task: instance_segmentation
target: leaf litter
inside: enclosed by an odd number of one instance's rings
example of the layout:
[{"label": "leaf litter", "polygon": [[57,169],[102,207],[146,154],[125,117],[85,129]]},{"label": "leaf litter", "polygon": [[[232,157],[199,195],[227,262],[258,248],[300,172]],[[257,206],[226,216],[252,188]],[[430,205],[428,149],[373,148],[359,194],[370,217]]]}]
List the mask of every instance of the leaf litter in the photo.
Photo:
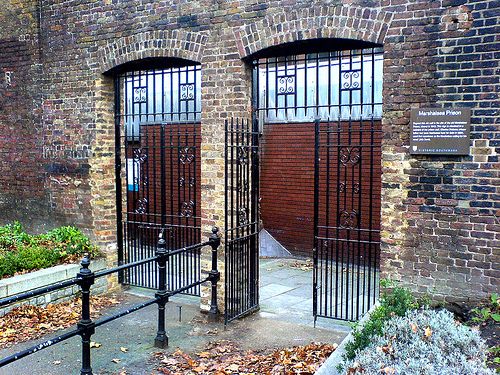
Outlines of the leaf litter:
[{"label": "leaf litter", "polygon": [[[75,298],[69,301],[60,303],[49,304],[45,307],[29,305],[25,305],[15,308],[0,318],[0,349],[8,348],[18,343],[30,340],[36,339],[49,333],[64,329],[74,325],[80,320],[81,312],[81,298]],[[105,308],[119,304],[120,300],[113,295],[109,296],[95,296],[91,297],[91,317],[94,319],[102,314],[99,313]]]},{"label": "leaf litter", "polygon": [[311,259],[307,259],[305,260],[297,260],[291,263],[281,264],[278,266],[281,267],[287,268],[298,269],[304,271],[312,271],[314,267],[314,265]]},{"label": "leaf litter", "polygon": [[311,343],[307,345],[294,347],[269,350],[242,350],[233,342],[224,340],[216,342],[211,342],[200,352],[190,355],[179,349],[169,355],[162,352],[155,353],[154,357],[159,363],[157,370],[159,374],[176,375],[231,375],[235,374],[242,375],[312,375],[336,348],[336,344]]}]

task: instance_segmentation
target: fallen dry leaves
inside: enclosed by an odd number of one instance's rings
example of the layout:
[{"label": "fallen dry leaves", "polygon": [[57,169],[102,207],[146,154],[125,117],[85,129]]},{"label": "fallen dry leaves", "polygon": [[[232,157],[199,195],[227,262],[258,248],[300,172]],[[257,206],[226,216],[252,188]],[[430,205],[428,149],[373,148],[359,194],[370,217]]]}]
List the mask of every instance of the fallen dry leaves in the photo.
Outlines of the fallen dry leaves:
[{"label": "fallen dry leaves", "polygon": [[269,352],[244,351],[238,348],[235,343],[228,341],[211,342],[204,350],[192,356],[179,350],[167,355],[161,352],[156,353],[155,357],[160,363],[157,369],[161,374],[174,375],[231,375],[235,374],[242,375],[312,375],[336,348],[336,345],[313,343],[308,345],[276,350]]},{"label": "fallen dry leaves", "polygon": [[424,331],[424,335],[426,339],[427,337],[427,339],[431,337],[432,335],[432,329],[430,327],[426,327]]},{"label": "fallen dry leaves", "polygon": [[[81,302],[79,297],[67,302],[50,304],[45,307],[26,305],[16,308],[0,318],[0,349],[6,348],[21,342],[38,338],[46,334],[75,325],[79,321],[81,312]],[[96,296],[91,298],[91,315],[94,319],[100,315],[100,311],[107,307],[119,304],[121,302],[113,296]]]},{"label": "fallen dry leaves", "polygon": [[309,271],[313,270],[314,265],[311,259],[307,259],[304,261],[298,260],[294,262],[293,263],[280,265],[280,267],[284,267],[288,268],[297,269],[304,271]]}]

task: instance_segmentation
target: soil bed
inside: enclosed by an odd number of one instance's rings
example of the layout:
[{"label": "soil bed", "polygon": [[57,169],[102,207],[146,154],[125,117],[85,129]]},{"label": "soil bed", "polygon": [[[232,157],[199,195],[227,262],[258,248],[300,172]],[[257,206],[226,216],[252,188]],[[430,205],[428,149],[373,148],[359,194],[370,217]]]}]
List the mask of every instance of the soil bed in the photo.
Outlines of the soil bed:
[{"label": "soil bed", "polygon": [[[479,329],[481,336],[486,342],[487,348],[496,348],[500,352],[500,323],[491,318],[491,316],[483,320],[484,319],[477,320],[477,312],[484,308],[492,309],[493,308],[490,303],[484,303],[477,305],[468,305],[464,303],[460,304],[456,303],[446,307],[452,311],[459,320],[465,324]],[[500,363],[495,363],[494,360],[500,355],[498,352],[495,354],[491,349],[487,354],[488,356],[487,360],[488,366],[500,373]]]}]

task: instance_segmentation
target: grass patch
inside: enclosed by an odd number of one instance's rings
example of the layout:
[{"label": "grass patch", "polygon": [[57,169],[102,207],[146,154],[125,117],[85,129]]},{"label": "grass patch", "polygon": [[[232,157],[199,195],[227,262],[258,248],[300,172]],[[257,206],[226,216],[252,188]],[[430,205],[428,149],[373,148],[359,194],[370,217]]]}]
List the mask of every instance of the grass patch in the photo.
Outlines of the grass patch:
[{"label": "grass patch", "polygon": [[86,253],[93,257],[99,255],[97,247],[91,244],[90,240],[77,228],[70,226],[64,226],[51,230],[46,233],[37,235],[33,235],[26,233],[20,222],[16,222],[4,226],[0,226],[0,278],[12,276],[17,273],[41,269],[53,266],[57,264],[76,261]]}]

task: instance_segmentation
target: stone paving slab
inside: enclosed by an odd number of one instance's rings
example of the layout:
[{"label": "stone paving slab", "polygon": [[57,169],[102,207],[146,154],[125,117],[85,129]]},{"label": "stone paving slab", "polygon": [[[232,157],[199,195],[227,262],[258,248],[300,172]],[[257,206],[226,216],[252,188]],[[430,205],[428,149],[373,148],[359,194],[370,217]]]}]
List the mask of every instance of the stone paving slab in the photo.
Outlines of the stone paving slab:
[{"label": "stone paving slab", "polygon": [[295,289],[293,287],[275,283],[271,283],[259,289],[259,293],[260,299],[261,301],[278,296],[281,294],[289,292]]}]

